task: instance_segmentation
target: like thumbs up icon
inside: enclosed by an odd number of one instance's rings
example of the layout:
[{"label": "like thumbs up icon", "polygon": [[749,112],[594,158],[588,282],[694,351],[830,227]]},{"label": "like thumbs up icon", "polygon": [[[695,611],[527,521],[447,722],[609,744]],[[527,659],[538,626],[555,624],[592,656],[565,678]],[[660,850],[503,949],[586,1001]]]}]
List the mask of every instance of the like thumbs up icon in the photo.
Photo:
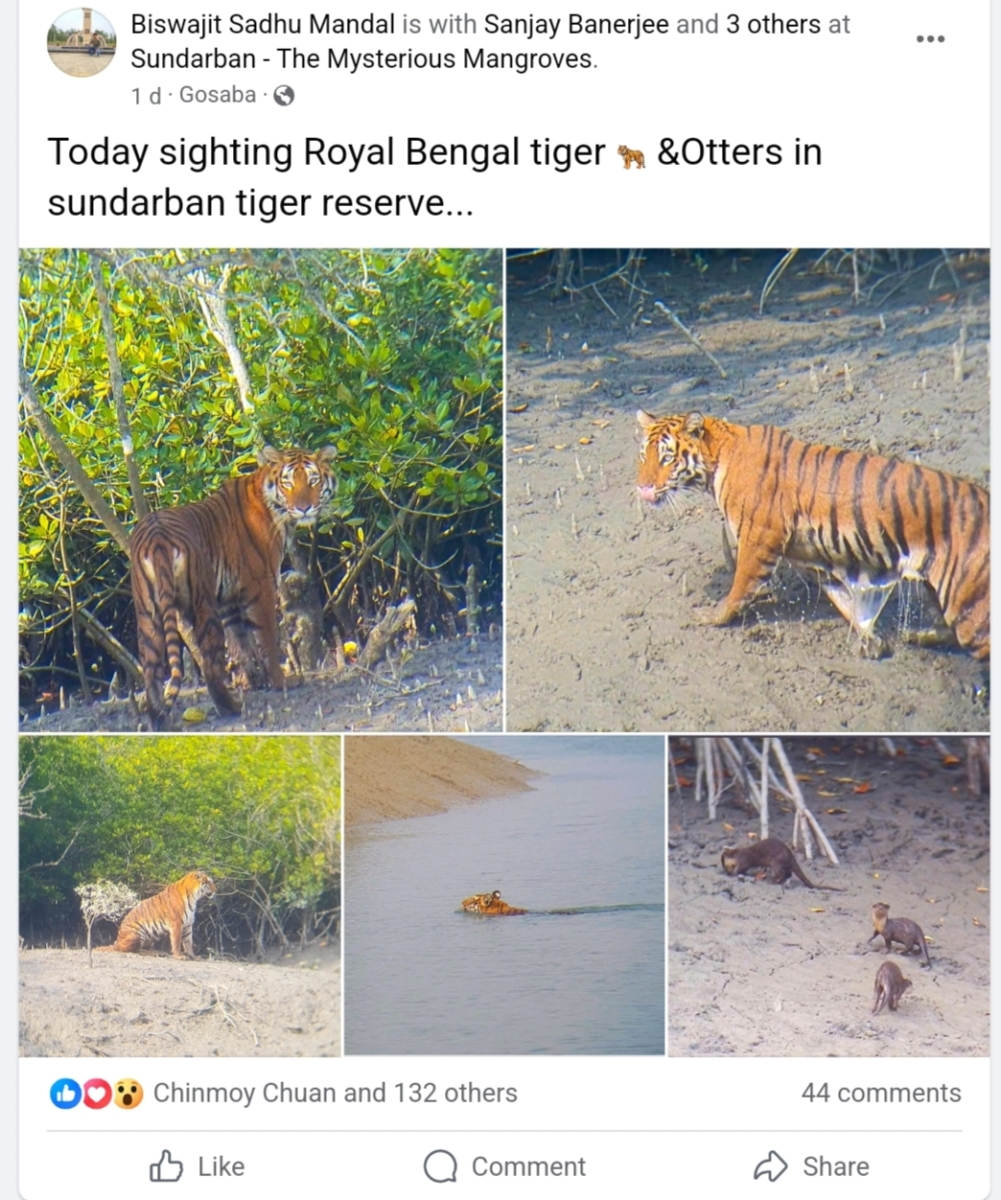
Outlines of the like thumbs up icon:
[{"label": "like thumbs up icon", "polygon": [[172,1159],[170,1151],[166,1149],[162,1152],[160,1160],[150,1165],[150,1179],[154,1182],[174,1182],[180,1179],[183,1172],[183,1165],[181,1161]]}]

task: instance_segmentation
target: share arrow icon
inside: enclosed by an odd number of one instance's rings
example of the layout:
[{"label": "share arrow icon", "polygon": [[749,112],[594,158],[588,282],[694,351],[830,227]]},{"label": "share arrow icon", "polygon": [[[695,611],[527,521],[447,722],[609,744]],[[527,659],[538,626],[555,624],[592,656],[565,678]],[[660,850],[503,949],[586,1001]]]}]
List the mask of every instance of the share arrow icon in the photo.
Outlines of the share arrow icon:
[{"label": "share arrow icon", "polygon": [[768,1158],[758,1163],[754,1171],[754,1180],[766,1176],[771,1183],[777,1181],[787,1169],[788,1165],[777,1152],[773,1150],[769,1154]]}]

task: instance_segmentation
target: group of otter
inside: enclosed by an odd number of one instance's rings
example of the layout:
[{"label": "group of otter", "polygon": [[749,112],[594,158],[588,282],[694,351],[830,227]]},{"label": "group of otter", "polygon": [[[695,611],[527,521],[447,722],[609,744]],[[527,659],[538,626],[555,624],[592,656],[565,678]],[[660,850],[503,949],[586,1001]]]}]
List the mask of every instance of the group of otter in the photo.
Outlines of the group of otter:
[{"label": "group of otter", "polygon": [[[813,889],[818,887],[804,873],[790,848],[778,838],[768,838],[746,847],[723,849],[720,863],[727,875],[739,875],[752,872],[776,884],[784,885],[793,874],[807,887]],[[877,903],[872,906],[873,933],[868,942],[882,935],[885,943],[884,953],[888,954],[894,942],[904,947],[903,953],[909,954],[912,950],[923,956],[925,966],[931,967],[925,936],[916,922],[907,918],[889,918],[889,904]],[[896,1011],[901,997],[912,984],[894,963],[888,961],[880,967],[876,976],[872,1014],[878,1014],[885,1007]],[[827,885],[827,890],[845,890]]]}]

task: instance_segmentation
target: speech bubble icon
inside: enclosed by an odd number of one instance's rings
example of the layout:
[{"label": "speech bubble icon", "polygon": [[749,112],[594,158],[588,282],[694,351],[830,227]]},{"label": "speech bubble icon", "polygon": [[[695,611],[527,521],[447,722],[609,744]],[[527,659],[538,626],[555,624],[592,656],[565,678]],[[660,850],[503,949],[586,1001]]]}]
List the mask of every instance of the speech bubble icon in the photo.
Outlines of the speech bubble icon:
[{"label": "speech bubble icon", "polygon": [[457,1162],[454,1156],[448,1150],[435,1150],[427,1155],[424,1161],[424,1171],[427,1177],[435,1183],[456,1182],[457,1170]]}]

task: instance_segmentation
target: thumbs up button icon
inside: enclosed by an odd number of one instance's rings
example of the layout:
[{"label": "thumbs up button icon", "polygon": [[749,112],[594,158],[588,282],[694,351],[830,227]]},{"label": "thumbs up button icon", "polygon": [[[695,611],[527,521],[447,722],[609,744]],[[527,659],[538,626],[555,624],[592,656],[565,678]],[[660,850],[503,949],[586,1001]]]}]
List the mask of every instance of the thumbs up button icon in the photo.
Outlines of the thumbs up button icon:
[{"label": "thumbs up button icon", "polygon": [[57,1108],[64,1110],[72,1109],[81,1101],[82,1091],[79,1083],[68,1078],[62,1078],[53,1083],[50,1089],[50,1099]]},{"label": "thumbs up button icon", "polygon": [[183,1163],[179,1160],[174,1160],[169,1150],[164,1149],[159,1161],[150,1164],[150,1178],[152,1182],[175,1182],[180,1179],[183,1172]]}]

